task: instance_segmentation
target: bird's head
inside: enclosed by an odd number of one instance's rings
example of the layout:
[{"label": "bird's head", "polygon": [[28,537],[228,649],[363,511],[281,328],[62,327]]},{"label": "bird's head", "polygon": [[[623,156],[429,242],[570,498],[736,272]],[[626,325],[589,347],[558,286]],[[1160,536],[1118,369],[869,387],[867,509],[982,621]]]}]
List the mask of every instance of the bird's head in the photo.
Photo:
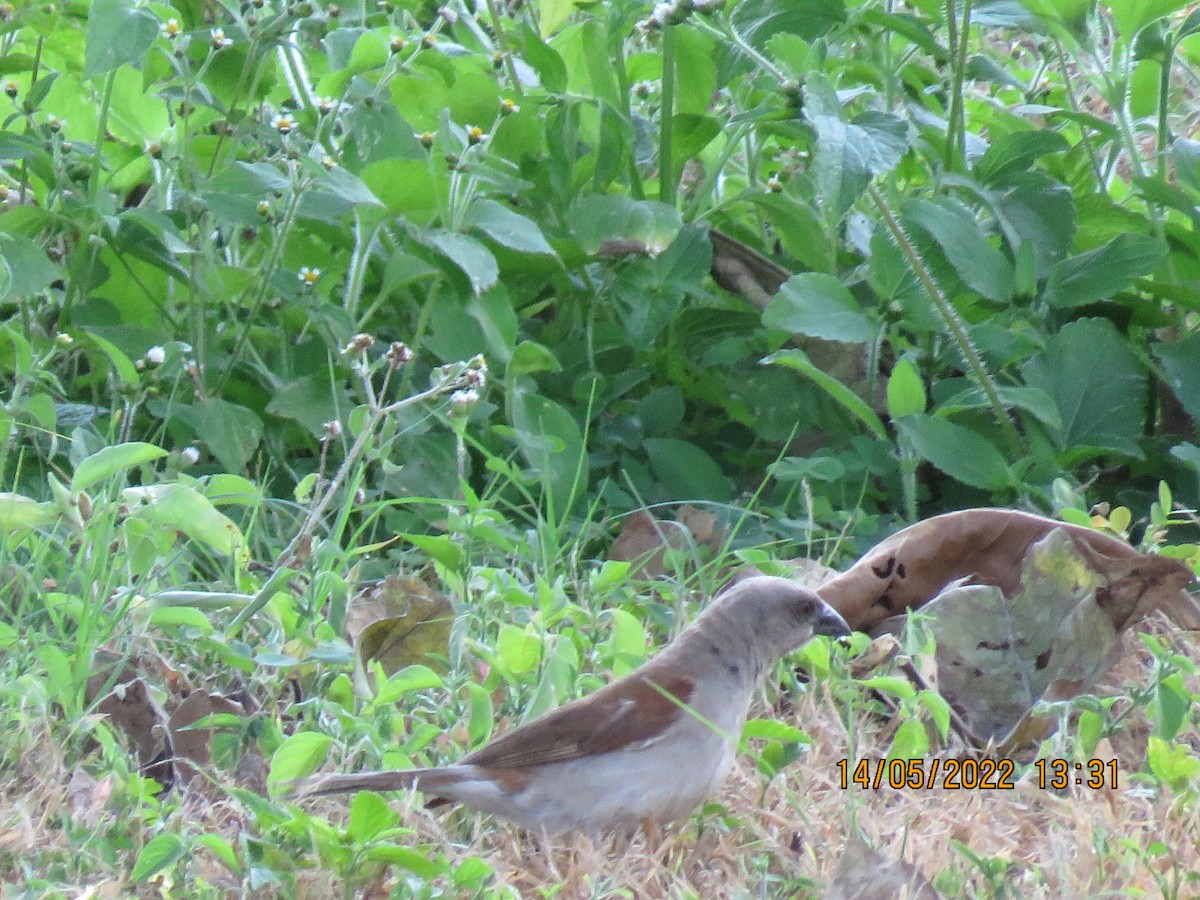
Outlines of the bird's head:
[{"label": "bird's head", "polygon": [[755,576],[739,582],[720,595],[710,608],[712,617],[721,621],[722,630],[739,633],[757,650],[764,663],[769,665],[791,650],[805,643],[815,635],[838,637],[849,635],[851,630],[840,614],[809,589],[790,579],[770,576]]}]

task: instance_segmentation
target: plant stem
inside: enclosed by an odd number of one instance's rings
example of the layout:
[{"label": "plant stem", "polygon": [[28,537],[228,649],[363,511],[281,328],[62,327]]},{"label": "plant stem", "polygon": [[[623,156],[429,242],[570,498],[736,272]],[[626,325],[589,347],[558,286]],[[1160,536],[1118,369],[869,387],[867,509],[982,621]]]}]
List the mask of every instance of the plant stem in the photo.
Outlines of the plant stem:
[{"label": "plant stem", "polygon": [[675,202],[676,187],[674,175],[673,142],[673,113],[676,70],[676,42],[674,26],[667,25],[663,30],[662,61],[663,66],[659,142],[659,201],[673,206]]}]

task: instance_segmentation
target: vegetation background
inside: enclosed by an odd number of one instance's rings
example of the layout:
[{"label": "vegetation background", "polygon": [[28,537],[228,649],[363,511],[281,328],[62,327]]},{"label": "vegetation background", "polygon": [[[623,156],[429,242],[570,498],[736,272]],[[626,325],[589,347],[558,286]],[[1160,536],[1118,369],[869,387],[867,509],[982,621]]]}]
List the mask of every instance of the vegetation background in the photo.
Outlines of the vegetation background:
[{"label": "vegetation background", "polygon": [[[937,753],[936,705],[894,686],[892,708],[846,664],[851,651],[816,643],[782,674],[791,698],[749,726],[745,759],[728,790],[659,848],[588,841],[541,848],[469,812],[438,817],[365,794],[348,803],[294,804],[280,783],[316,770],[450,760],[491,734],[627,671],[687,621],[732,565],[804,556],[840,568],[902,525],[944,510],[999,504],[1103,529],[1200,568],[1193,509],[1200,504],[1200,79],[1200,9],[1179,0],[768,0],[387,2],[49,1],[0,4],[0,379],[0,875],[14,896],[278,894],[780,896],[819,894],[844,870],[908,860],[945,896],[1194,895],[1200,877],[1196,652],[1165,629],[1135,640],[1107,687],[1066,707],[1042,757],[1119,759],[1121,786],[1107,791],[843,791],[836,760],[913,756],[914,721]],[[612,545],[639,507],[654,509],[658,536],[618,552]],[[364,597],[357,588],[400,571],[406,580]]]}]

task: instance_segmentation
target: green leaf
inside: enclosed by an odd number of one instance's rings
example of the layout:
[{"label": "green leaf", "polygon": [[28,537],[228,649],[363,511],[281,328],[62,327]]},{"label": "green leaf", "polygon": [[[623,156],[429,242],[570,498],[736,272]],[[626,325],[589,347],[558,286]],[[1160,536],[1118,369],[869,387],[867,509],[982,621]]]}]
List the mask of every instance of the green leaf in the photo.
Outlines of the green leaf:
[{"label": "green leaf", "polygon": [[140,852],[130,875],[130,880],[135,883],[144,881],[166,870],[182,858],[187,853],[187,848],[179,837],[173,834],[160,834],[151,840]]},{"label": "green leaf", "polygon": [[804,273],[793,276],[785,283],[761,315],[765,325],[795,334],[848,343],[865,343],[873,340],[878,332],[878,325],[862,311],[850,291],[834,276],[818,273]]},{"label": "green leaf", "polygon": [[506,369],[506,374],[512,376],[542,372],[557,372],[562,371],[562,367],[555,355],[547,348],[542,345],[532,341],[522,341],[514,350]]},{"label": "green leaf", "polygon": [[710,455],[701,448],[685,440],[670,438],[649,438],[644,441],[643,446],[650,460],[651,467],[672,500],[701,499],[727,502],[732,499],[733,494],[730,482]]},{"label": "green leaf", "polygon": [[793,34],[810,41],[826,33],[836,26],[846,21],[847,15],[844,0],[755,0],[738,3],[733,9],[729,22],[735,30],[756,49],[763,50],[770,39],[779,34]]},{"label": "green leaf", "polygon": [[89,7],[84,66],[85,73],[92,77],[104,74],[125,64],[133,64],[139,69],[147,51],[158,36],[160,21],[153,11],[144,7],[136,7],[132,0],[93,0]]},{"label": "green leaf", "polygon": [[897,729],[888,752],[887,761],[898,760],[923,759],[929,751],[929,740],[924,724],[917,719],[908,719]]},{"label": "green leaf", "polygon": [[916,452],[946,474],[965,484],[988,490],[1000,490],[1012,484],[1012,477],[1000,452],[987,440],[975,431],[935,416],[913,415],[900,420],[896,424],[909,440]]},{"label": "green leaf", "polygon": [[[531,28],[524,19],[519,27],[524,49],[524,58],[537,73],[543,88],[553,94],[564,92],[567,87],[567,70],[561,56],[552,48],[543,41],[541,36]],[[543,0],[538,4],[542,11],[540,22],[542,28],[547,28],[547,14],[551,16],[550,27],[546,34],[551,32],[568,17],[573,7],[572,0]],[[552,19],[564,11],[560,21],[556,22]]]},{"label": "green leaf", "polygon": [[764,358],[761,363],[779,365],[794,369],[802,373],[812,380],[835,400],[870,429],[877,439],[887,440],[887,432],[883,423],[869,405],[849,388],[813,364],[806,354],[800,349],[781,350]]},{"label": "green leaf", "polygon": [[86,336],[109,360],[122,386],[129,387],[136,385],[141,381],[136,368],[127,356],[111,342],[93,332],[89,331]]},{"label": "green leaf", "polygon": [[312,774],[326,759],[332,739],[329,735],[316,732],[307,731],[294,734],[285,739],[272,755],[268,775],[268,785],[272,786],[302,778]]},{"label": "green leaf", "polygon": [[1146,376],[1136,353],[1107,319],[1082,319],[1067,324],[1049,340],[1043,352],[1025,363],[1022,370],[1027,385],[1044,391],[1054,399],[1062,421],[1062,428],[1055,436],[1060,447],[1073,458],[1082,458],[1106,451],[1114,451],[1136,458],[1143,457],[1138,441],[1143,432],[1146,395]]},{"label": "green leaf", "polygon": [[1167,246],[1157,238],[1138,234],[1121,234],[1103,246],[1064,260],[1051,270],[1043,296],[1048,305],[1063,308],[1074,307],[1109,298],[1119,291],[1127,288],[1135,277],[1149,274],[1166,258]]},{"label": "green leaf", "polygon": [[258,416],[251,410],[219,398],[207,398],[190,405],[176,407],[176,414],[188,424],[226,471],[230,473],[241,473],[257,448],[263,437],[263,425]]},{"label": "green leaf", "polygon": [[55,503],[49,501],[40,503],[29,497],[11,492],[0,492],[0,532],[5,534],[49,525],[58,520],[59,514]]},{"label": "green leaf", "polygon": [[523,452],[529,464],[536,472],[556,515],[564,515],[577,497],[582,482],[586,482],[586,453],[579,427],[572,415],[557,403],[525,390],[518,390],[512,406],[512,424]]},{"label": "green leaf", "polygon": [[817,147],[814,163],[816,183],[821,191],[827,222],[838,223],[850,207],[866,189],[870,179],[893,169],[908,149],[907,122],[889,113],[866,112],[847,123],[832,115],[816,114],[811,116],[811,122],[817,133]]},{"label": "green leaf", "polygon": [[1190,0],[1107,0],[1107,4],[1112,11],[1114,20],[1121,37],[1130,42],[1140,30],[1149,24],[1187,6]]},{"label": "green leaf", "polygon": [[140,442],[131,442],[103,448],[80,461],[71,480],[71,488],[72,494],[81,491],[118,473],[163,457],[167,455],[167,451],[151,444]]},{"label": "green leaf", "polygon": [[532,670],[538,666],[542,660],[544,649],[544,643],[540,637],[514,625],[506,624],[501,626],[496,642],[496,654],[503,664],[512,674],[521,674]]},{"label": "green leaf", "polygon": [[63,268],[49,260],[44,250],[32,240],[24,236],[0,233],[0,269],[7,271],[7,281],[0,271],[0,301],[27,298],[39,292],[63,275]]},{"label": "green leaf", "polygon": [[213,507],[210,501],[190,486],[172,483],[130,488],[123,491],[123,496],[130,509],[130,515],[159,528],[180,532],[221,554],[247,559],[248,553],[246,542],[237,525]]},{"label": "green leaf", "polygon": [[673,207],[654,201],[635,201],[624,196],[588,194],[573,204],[567,214],[568,224],[586,253],[595,254],[608,242],[625,241],[644,245],[644,251],[653,254],[661,253],[674,241],[683,224],[680,213]]},{"label": "green leaf", "polygon": [[1189,415],[1200,421],[1200,333],[1193,333],[1179,341],[1153,344],[1153,352],[1160,362],[1166,376],[1166,382]]},{"label": "green leaf", "polygon": [[1200,760],[1186,743],[1174,743],[1157,736],[1150,736],[1147,743],[1146,758],[1148,767],[1157,779],[1175,790],[1185,790],[1200,776]]},{"label": "green leaf", "polygon": [[550,255],[555,255],[553,248],[549,245],[539,227],[534,221],[490,199],[476,199],[469,208],[464,219],[464,226],[478,229],[498,243],[520,252]]},{"label": "green leaf", "polygon": [[912,362],[906,358],[902,358],[896,363],[888,380],[886,392],[888,413],[894,421],[909,415],[925,413],[927,401],[924,383]]},{"label": "green leaf", "polygon": [[975,165],[976,176],[985,184],[994,184],[1026,170],[1040,157],[1055,153],[1063,153],[1071,149],[1068,142],[1059,132],[1041,129],[1032,129],[1004,134],[997,138]]},{"label": "green leaf", "polygon": [[499,272],[495,258],[487,248],[477,240],[469,236],[442,230],[434,230],[425,237],[429,244],[440,251],[467,275],[475,294],[482,294],[497,283]]},{"label": "green leaf", "polygon": [[949,198],[934,200],[915,200],[905,204],[904,217],[922,228],[934,239],[959,277],[972,290],[991,300],[999,302],[1009,299],[1014,291],[1015,281],[1013,267],[1005,255],[984,238],[974,217],[965,206]]}]

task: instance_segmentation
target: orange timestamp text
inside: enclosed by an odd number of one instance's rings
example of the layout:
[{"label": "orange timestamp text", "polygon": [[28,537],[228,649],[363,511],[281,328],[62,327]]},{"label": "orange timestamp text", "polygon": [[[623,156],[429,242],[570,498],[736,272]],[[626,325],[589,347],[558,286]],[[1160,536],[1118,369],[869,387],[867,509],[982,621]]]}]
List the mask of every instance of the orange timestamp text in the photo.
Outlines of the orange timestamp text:
[{"label": "orange timestamp text", "polygon": [[[1014,790],[1016,782],[1016,765],[1011,759],[937,759],[851,760],[844,758],[837,761],[840,785],[844,791],[852,784],[865,789],[892,788],[931,789],[937,787],[950,790]],[[1084,762],[1075,762],[1062,759],[1039,759],[1032,764],[1033,779],[1040,789],[1064,790],[1072,784],[1097,790],[1109,786],[1115,789],[1118,783],[1118,761],[1090,759]]]}]

